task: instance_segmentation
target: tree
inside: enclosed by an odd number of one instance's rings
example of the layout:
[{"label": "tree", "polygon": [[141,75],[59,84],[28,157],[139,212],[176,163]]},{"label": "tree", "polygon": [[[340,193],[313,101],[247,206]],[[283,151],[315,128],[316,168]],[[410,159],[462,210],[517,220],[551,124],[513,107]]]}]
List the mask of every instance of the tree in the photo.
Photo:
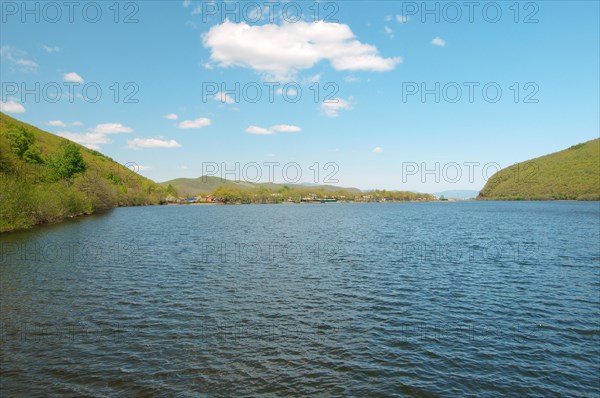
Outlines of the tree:
[{"label": "tree", "polygon": [[36,145],[32,145],[24,152],[23,157],[24,160],[29,163],[36,163],[40,164],[44,163],[41,153],[39,149]]},{"label": "tree", "polygon": [[81,154],[78,146],[71,142],[67,141],[60,144],[60,153],[50,158],[49,163],[55,174],[58,179],[68,179],[74,176],[75,174],[80,173],[86,170],[86,165]]},{"label": "tree", "polygon": [[6,134],[7,140],[13,152],[17,156],[22,159],[25,153],[33,143],[35,139],[32,132],[23,127],[16,127],[9,130]]},{"label": "tree", "polygon": [[169,195],[172,195],[174,197],[178,197],[178,195],[174,187],[173,187],[170,183],[166,189],[166,193]]}]

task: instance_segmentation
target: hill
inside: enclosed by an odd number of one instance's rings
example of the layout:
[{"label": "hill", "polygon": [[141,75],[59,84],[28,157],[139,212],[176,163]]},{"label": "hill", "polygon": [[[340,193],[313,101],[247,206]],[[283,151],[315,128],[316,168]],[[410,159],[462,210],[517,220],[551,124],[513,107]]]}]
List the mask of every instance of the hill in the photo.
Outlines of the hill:
[{"label": "hill", "polygon": [[600,200],[600,138],[586,142],[578,144],[561,151],[516,164],[501,170],[490,178],[480,193],[478,199],[493,200]]},{"label": "hill", "polygon": [[346,188],[329,185],[305,184],[287,184],[265,183],[239,182],[224,179],[212,176],[205,176],[194,179],[177,179],[160,183],[167,191],[174,195],[193,197],[211,194],[212,200],[221,203],[299,203],[305,201],[337,200],[347,202],[425,201],[435,201],[433,195],[406,191],[395,191],[379,190],[364,192],[356,188]]},{"label": "hill", "polygon": [[357,194],[362,192],[356,188],[343,188],[329,185],[307,184],[288,184],[266,183],[256,183],[244,181],[234,181],[212,176],[202,176],[194,179],[186,178],[180,178],[160,183],[158,184],[166,189],[170,185],[175,189],[178,195],[183,196],[193,196],[209,194],[222,187],[246,190],[256,190],[260,188],[276,191],[280,190],[286,187],[290,188],[312,190],[319,190],[328,193],[343,191],[351,192]]},{"label": "hill", "polygon": [[0,232],[29,227],[43,223],[56,222],[66,218],[121,206],[157,204],[163,201],[166,195],[163,189],[156,184],[100,153],[0,113]]}]

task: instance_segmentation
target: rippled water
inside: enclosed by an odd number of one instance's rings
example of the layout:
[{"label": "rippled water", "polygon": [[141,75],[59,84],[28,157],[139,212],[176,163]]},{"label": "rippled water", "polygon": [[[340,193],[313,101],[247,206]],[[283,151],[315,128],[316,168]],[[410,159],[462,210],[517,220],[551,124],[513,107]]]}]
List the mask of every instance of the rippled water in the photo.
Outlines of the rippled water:
[{"label": "rippled water", "polygon": [[462,203],[418,203],[151,207],[117,209],[109,213],[0,237],[1,351],[1,396],[254,396],[264,394],[306,396],[569,396],[598,397],[600,391],[600,203],[565,202],[466,202]]}]

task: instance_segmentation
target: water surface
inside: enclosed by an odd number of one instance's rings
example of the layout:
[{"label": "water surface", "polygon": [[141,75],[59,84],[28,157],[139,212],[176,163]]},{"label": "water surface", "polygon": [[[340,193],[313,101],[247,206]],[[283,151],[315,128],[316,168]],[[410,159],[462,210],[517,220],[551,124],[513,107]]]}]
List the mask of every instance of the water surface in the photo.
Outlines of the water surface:
[{"label": "water surface", "polygon": [[411,203],[225,206],[172,206],[117,209],[109,213],[0,236],[1,396],[254,396],[263,394],[306,396],[585,396],[600,396],[600,204],[596,202],[466,202],[462,203]]}]

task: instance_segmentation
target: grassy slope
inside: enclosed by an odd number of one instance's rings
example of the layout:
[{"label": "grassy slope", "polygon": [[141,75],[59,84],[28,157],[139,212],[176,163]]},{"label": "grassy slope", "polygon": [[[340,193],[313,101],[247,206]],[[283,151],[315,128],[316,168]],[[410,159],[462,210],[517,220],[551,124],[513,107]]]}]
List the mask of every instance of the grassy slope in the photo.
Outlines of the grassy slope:
[{"label": "grassy slope", "polygon": [[[0,232],[20,228],[28,228],[35,224],[59,221],[64,218],[119,206],[157,204],[165,198],[164,190],[153,182],[135,173],[126,167],[97,152],[78,145],[81,154],[88,169],[70,180],[52,181],[47,177],[52,173],[48,166],[28,163],[16,156],[12,151],[7,140],[7,131],[16,127],[22,127],[32,132],[35,138],[34,144],[39,147],[44,158],[58,154],[60,144],[68,140],[44,131],[0,113]],[[107,176],[110,171],[115,177],[110,180]]]},{"label": "grassy slope", "polygon": [[222,179],[219,177],[207,176],[194,179],[184,178],[180,178],[160,183],[158,184],[165,188],[170,184],[174,187],[179,195],[184,196],[206,195],[213,192],[220,187],[236,187],[242,189],[256,189],[262,187],[276,191],[282,188],[286,185],[292,188],[313,189],[321,189],[325,192],[333,192],[343,190],[356,193],[362,192],[356,188],[342,188],[329,185],[309,186],[293,184],[257,183],[242,181],[238,182]]},{"label": "grassy slope", "polygon": [[575,145],[565,150],[513,165],[502,170],[491,177],[479,195],[479,199],[518,200],[600,200],[600,139],[595,139],[581,144]]}]

